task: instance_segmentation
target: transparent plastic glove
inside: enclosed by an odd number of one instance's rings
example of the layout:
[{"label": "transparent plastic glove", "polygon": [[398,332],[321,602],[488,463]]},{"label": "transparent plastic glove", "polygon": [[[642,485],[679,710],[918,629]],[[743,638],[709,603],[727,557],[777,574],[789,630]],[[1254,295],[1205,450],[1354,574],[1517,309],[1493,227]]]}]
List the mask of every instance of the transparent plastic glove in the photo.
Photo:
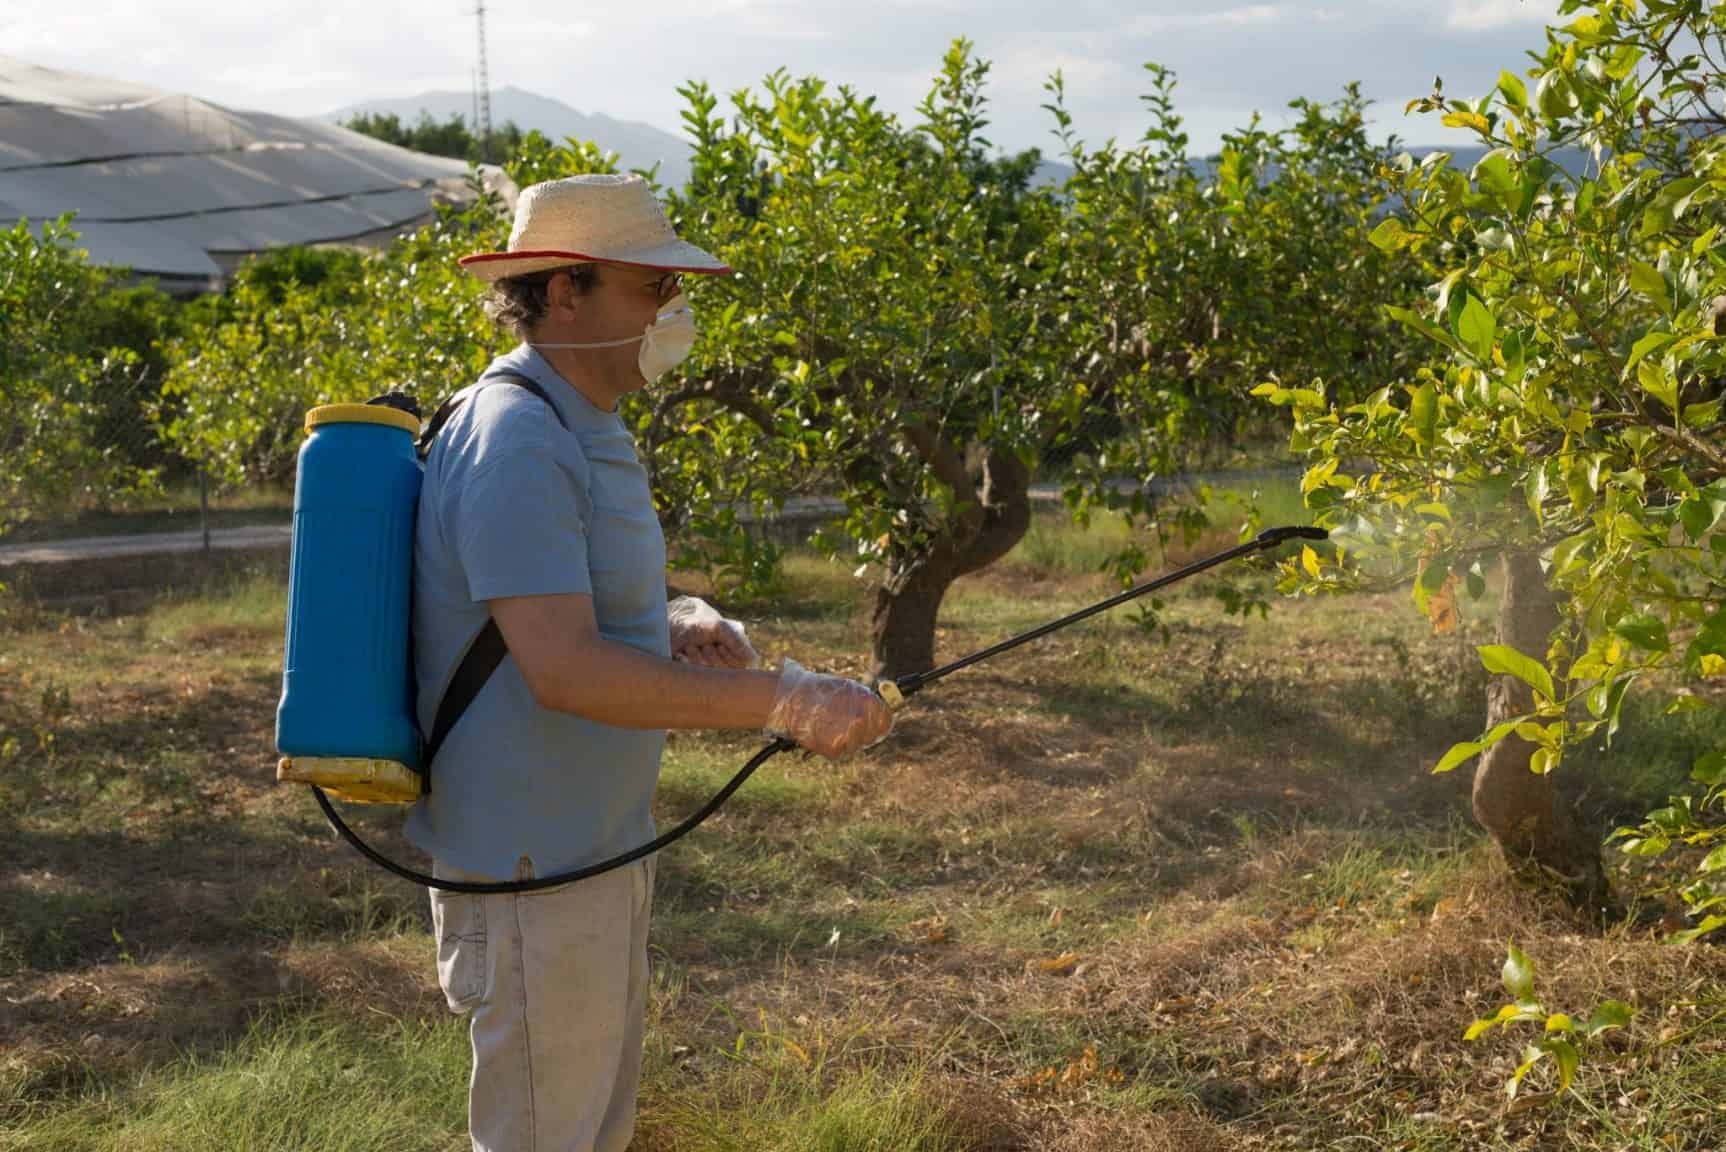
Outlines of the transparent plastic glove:
[{"label": "transparent plastic glove", "polygon": [[809,672],[788,658],[783,665],[778,690],[766,725],[769,735],[786,737],[802,747],[834,760],[878,741],[892,729],[891,713],[885,702],[873,691],[857,681]]},{"label": "transparent plastic glove", "polygon": [[759,657],[749,642],[743,624],[724,617],[708,603],[696,597],[679,597],[668,605],[672,659],[677,661],[715,667],[749,668],[759,665]]}]

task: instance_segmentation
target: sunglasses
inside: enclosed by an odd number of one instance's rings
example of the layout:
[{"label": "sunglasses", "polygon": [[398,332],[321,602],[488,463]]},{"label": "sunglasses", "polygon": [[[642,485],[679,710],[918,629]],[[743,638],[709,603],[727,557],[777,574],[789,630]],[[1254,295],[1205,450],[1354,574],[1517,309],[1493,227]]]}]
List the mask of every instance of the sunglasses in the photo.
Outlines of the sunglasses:
[{"label": "sunglasses", "polygon": [[683,281],[682,274],[675,272],[666,272],[652,282],[656,298],[662,301],[671,299],[682,291]]}]

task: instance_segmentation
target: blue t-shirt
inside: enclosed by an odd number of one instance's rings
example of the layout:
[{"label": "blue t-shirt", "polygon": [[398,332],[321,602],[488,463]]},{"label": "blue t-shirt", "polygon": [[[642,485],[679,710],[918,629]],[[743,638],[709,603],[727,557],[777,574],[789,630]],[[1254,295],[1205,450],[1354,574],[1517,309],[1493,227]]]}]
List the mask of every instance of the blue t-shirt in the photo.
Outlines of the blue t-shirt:
[{"label": "blue t-shirt", "polygon": [[[496,359],[447,423],[426,459],[415,534],[413,631],[418,720],[426,733],[459,661],[487,619],[489,599],[567,593],[591,594],[599,630],[605,638],[666,658],[669,654],[664,542],[645,473],[620,415],[596,408],[526,344]],[[539,706],[512,657],[506,658],[448,736],[432,769],[431,792],[416,803],[406,822],[406,837],[443,865],[508,879],[525,854],[539,877],[584,865],[633,848],[654,836],[650,807],[664,744],[664,731],[617,728]],[[528,376],[556,402],[568,430],[534,393],[506,381],[488,380],[499,371]]]}]

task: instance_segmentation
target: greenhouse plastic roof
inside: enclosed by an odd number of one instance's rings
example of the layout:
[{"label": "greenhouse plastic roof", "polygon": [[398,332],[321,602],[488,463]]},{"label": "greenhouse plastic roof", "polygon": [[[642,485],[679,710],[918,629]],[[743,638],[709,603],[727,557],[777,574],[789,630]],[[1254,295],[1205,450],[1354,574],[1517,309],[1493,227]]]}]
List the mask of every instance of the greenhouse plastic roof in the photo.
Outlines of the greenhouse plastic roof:
[{"label": "greenhouse plastic roof", "polygon": [[279,245],[341,242],[414,224],[428,217],[435,201],[466,199],[467,165],[461,161],[416,153],[328,123],[226,108],[191,96],[74,72],[49,69],[0,55],[0,227],[23,217],[36,227],[69,211],[92,261],[183,284],[214,287],[242,255]]}]

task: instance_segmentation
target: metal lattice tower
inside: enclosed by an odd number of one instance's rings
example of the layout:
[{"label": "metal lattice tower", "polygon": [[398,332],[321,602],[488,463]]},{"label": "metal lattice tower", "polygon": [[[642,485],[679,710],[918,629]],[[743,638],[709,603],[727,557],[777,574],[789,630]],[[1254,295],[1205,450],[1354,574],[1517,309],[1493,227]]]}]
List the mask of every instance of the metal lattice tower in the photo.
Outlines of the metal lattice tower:
[{"label": "metal lattice tower", "polygon": [[488,73],[486,59],[485,20],[485,0],[477,0],[476,7],[477,33],[477,69],[476,92],[477,107],[475,131],[479,133],[482,161],[491,163],[490,146],[492,134],[492,124]]}]

